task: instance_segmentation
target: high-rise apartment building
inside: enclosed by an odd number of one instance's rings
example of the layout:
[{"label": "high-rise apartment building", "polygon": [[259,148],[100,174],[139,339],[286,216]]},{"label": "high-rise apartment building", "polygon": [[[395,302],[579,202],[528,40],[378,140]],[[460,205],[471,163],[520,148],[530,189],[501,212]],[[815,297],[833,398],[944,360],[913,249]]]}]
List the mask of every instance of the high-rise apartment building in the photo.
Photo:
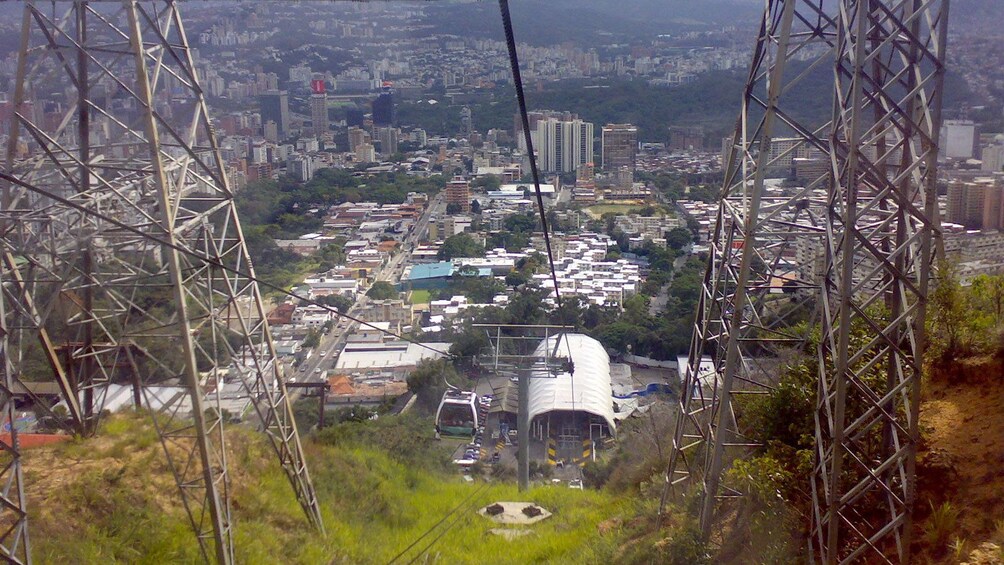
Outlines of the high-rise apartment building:
[{"label": "high-rise apartment building", "polygon": [[703,127],[699,126],[670,126],[669,131],[669,149],[673,151],[702,149],[704,146],[704,138],[705,132]]},{"label": "high-rise apartment building", "polygon": [[608,170],[613,170],[627,166],[633,171],[636,167],[637,145],[637,127],[630,124],[608,124],[601,129],[601,168]]},{"label": "high-rise apartment building", "polygon": [[1000,183],[994,183],[986,186],[984,193],[984,205],[982,223],[981,229],[988,231],[1000,231],[1004,225],[1004,209],[1001,208],[1004,201],[1002,192],[1004,188]]},{"label": "high-rise apartment building", "polygon": [[554,118],[547,118],[537,122],[535,145],[538,155],[538,160],[541,170],[548,172],[568,173],[576,171],[580,165],[593,162],[593,124],[577,119],[569,121],[561,121]]},{"label": "high-rise apartment building", "polygon": [[458,204],[462,212],[470,212],[470,183],[462,177],[457,176],[453,178],[445,187],[445,196],[447,204]]},{"label": "high-rise apartment building", "polygon": [[981,152],[981,170],[985,172],[1001,172],[1004,168],[1004,135],[999,135],[995,138],[994,143],[983,148]]},{"label": "high-rise apartment building", "polygon": [[[538,122],[551,118],[561,121],[571,121],[579,118],[576,114],[568,112],[561,112],[550,110],[534,110],[527,113],[531,138],[535,148],[537,148],[538,142],[536,138],[538,127]],[[514,116],[514,135],[518,150],[524,152],[527,150],[525,137],[523,131],[521,114],[517,113]]]},{"label": "high-rise apartment building", "polygon": [[1001,224],[1001,207],[1000,188],[999,184],[989,179],[977,179],[973,182],[954,180],[949,183],[947,193],[947,202],[945,218],[948,222],[961,225],[971,229],[998,229]]},{"label": "high-rise apartment building", "polygon": [[311,88],[312,92],[310,100],[310,105],[311,119],[315,135],[320,135],[328,131],[329,127],[329,122],[326,90],[324,80],[314,78],[311,82]]},{"label": "high-rise apartment building", "polygon": [[395,122],[395,115],[394,96],[393,91],[389,88],[384,88],[383,92],[372,102],[372,118],[374,126],[393,126]]},{"label": "high-rise apartment building", "polygon": [[374,146],[367,142],[358,145],[354,151],[355,155],[357,161],[365,163],[376,161],[376,154]]},{"label": "high-rise apartment building", "polygon": [[355,152],[358,147],[370,141],[370,135],[366,130],[356,127],[349,127],[348,130],[349,152]]},{"label": "high-rise apartment building", "polygon": [[284,137],[289,134],[291,122],[288,100],[288,91],[270,90],[260,95],[259,100],[261,119],[263,124],[273,120],[276,124],[279,137]]}]

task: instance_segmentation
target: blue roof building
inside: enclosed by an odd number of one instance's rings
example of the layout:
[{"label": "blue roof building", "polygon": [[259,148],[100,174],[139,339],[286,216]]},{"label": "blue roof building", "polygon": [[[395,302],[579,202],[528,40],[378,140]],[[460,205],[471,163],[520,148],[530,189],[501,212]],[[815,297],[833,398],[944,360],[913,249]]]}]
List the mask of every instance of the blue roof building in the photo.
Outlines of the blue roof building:
[{"label": "blue roof building", "polygon": [[400,286],[402,291],[425,289],[442,289],[447,287],[450,279],[455,271],[454,265],[452,261],[446,261],[437,263],[421,264],[412,265],[409,270],[404,273],[401,280]]},{"label": "blue roof building", "polygon": [[[444,289],[448,286],[451,278],[461,270],[451,261],[445,261],[434,263],[413,265],[402,276],[399,286],[400,291],[430,289]],[[469,269],[471,275],[482,277],[489,277],[493,274],[491,269],[486,267],[476,267]]]}]

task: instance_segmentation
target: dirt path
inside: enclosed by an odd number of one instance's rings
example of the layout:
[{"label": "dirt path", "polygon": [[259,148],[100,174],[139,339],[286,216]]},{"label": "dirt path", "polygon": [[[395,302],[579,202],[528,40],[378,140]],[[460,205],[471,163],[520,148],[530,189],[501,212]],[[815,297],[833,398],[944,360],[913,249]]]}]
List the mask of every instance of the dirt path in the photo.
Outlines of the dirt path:
[{"label": "dirt path", "polygon": [[951,369],[935,371],[934,377],[926,380],[920,420],[923,440],[918,459],[918,494],[916,510],[917,535],[920,551],[917,556],[927,562],[943,563],[956,562],[953,552],[929,547],[923,531],[929,520],[932,505],[936,507],[947,501],[958,513],[955,536],[966,541],[973,548],[1004,533],[1000,529],[1004,519],[1004,368],[997,359],[985,357],[963,361]]}]

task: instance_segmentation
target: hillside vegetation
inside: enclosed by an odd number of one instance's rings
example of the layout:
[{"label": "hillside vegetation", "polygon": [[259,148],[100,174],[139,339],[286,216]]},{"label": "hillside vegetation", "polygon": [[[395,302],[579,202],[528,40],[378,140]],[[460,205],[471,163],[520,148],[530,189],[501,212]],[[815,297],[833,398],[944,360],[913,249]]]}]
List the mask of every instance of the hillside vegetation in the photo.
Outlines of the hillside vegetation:
[{"label": "hillside vegetation", "polygon": [[[327,530],[323,536],[310,530],[265,440],[254,432],[237,426],[229,430],[227,450],[230,464],[237,559],[239,563],[386,563],[474,492],[470,508],[428,552],[430,563],[523,563],[549,561],[587,563],[607,562],[617,549],[621,528],[607,528],[601,536],[599,523],[632,511],[627,503],[603,492],[573,490],[563,486],[540,486],[520,495],[512,484],[467,483],[447,467],[444,451],[426,432],[429,423],[410,417],[363,424],[349,423],[331,428],[304,442]],[[201,558],[151,423],[145,415],[132,414],[109,417],[99,437],[28,451],[25,455],[33,548],[36,563],[190,563]],[[549,509],[555,515],[533,527],[535,533],[512,542],[488,533],[496,525],[474,513],[479,508],[498,500],[527,500]],[[436,536],[431,534],[402,559],[405,563]]]}]

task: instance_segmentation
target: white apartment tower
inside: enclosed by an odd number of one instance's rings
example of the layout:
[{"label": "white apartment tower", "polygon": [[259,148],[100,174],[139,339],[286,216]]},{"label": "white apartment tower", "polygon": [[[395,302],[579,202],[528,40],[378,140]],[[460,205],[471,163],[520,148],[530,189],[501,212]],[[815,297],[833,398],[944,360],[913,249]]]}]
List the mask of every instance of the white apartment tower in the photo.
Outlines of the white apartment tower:
[{"label": "white apartment tower", "polygon": [[593,162],[593,146],[594,124],[577,119],[566,121],[551,118],[537,121],[536,128],[535,150],[537,149],[539,167],[545,172],[569,173],[577,170],[580,165]]}]

